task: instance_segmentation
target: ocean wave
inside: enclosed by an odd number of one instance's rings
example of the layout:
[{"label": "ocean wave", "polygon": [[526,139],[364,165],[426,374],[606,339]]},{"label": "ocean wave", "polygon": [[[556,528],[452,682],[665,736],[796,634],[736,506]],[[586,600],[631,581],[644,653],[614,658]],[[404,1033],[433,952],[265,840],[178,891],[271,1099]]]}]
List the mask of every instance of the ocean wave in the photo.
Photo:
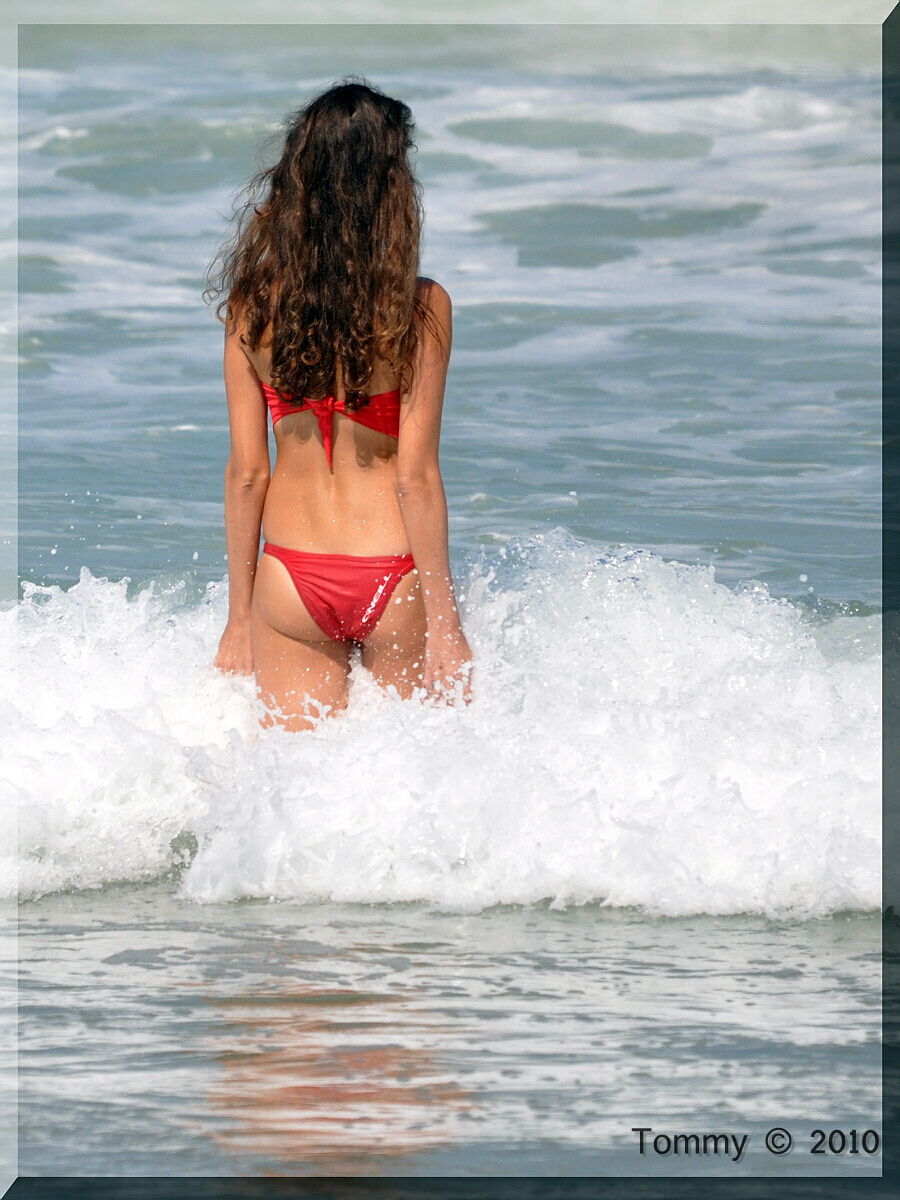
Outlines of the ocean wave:
[{"label": "ocean wave", "polygon": [[266,896],[308,902],[425,902],[454,912],[549,900],[558,906],[596,902],[668,915],[760,912],[777,918],[880,908],[880,617],[817,617],[751,583],[730,591],[706,568],[668,562],[650,552],[586,545],[559,529],[482,557],[459,583],[466,624],[476,655],[475,700],[468,708],[437,707],[384,694],[357,663],[347,713],[304,735],[260,729],[252,684],[215,673],[211,663],[228,607],[224,580],[193,596],[186,581],[153,584],[129,595],[128,582],[94,578],[86,569],[71,589],[27,585],[19,607],[0,616],[5,665],[4,777],[18,803],[18,859],[10,826],[0,850],[0,884],[24,897],[180,872],[180,895],[200,903]]}]

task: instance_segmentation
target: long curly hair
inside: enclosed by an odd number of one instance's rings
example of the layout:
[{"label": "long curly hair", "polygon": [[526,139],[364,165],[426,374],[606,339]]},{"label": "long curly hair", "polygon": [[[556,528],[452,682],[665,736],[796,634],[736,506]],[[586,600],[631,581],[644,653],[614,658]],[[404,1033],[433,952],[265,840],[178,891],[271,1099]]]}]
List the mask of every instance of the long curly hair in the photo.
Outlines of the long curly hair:
[{"label": "long curly hair", "polygon": [[287,119],[283,151],[277,163],[257,173],[238,198],[235,233],[211,265],[206,298],[222,297],[215,312],[227,327],[240,319],[245,340],[254,352],[270,329],[272,385],[288,400],[322,396],[333,389],[339,364],[349,408],[366,403],[369,382],[376,362],[388,363],[404,391],[409,388],[419,320],[429,317],[416,295],[422,219],[420,187],[407,160],[415,127],[409,107],[352,76],[328,89]]}]

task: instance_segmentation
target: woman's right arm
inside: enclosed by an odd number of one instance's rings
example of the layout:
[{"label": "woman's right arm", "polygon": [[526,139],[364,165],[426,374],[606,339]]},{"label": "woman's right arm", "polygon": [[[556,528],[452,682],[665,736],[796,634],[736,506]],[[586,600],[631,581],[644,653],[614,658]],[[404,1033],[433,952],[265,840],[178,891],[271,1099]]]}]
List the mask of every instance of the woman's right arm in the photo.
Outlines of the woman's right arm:
[{"label": "woman's right arm", "polygon": [[217,668],[229,673],[250,674],[253,670],[250,628],[250,609],[258,558],[263,508],[270,478],[266,405],[257,375],[241,346],[238,328],[230,324],[226,332],[224,356],[224,373],[228,405],[231,448],[225,475],[225,516],[229,587],[229,614],[214,663]]}]

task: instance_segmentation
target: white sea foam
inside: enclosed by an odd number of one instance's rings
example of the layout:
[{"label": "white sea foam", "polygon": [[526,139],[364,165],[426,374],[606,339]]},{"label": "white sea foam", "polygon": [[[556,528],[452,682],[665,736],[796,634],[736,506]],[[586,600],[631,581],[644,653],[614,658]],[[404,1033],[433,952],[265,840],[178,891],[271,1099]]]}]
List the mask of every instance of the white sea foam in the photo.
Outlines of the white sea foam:
[{"label": "white sea foam", "polygon": [[[6,663],[3,771],[19,797],[19,885],[22,896],[157,876],[175,865],[195,838],[199,848],[182,880],[183,895],[201,903],[247,896],[367,902],[427,901],[456,911],[552,898],[558,905],[596,900],[669,914],[758,912],[807,916],[880,906],[880,632],[877,618],[844,617],[814,630],[797,608],[756,588],[733,592],[715,582],[712,569],[680,566],[645,552],[602,553],[556,530],[474,566],[463,586],[466,621],[477,656],[476,697],[470,708],[436,708],[390,698],[357,666],[348,713],[305,735],[259,730],[250,683],[218,677],[210,665],[225,613],[225,588],[212,584],[200,602],[186,603],[179,588],[151,587],[128,599],[126,585],[83,575],[69,591],[29,587],[17,611],[0,616]],[[2,879],[11,888],[13,846],[5,844]]]}]

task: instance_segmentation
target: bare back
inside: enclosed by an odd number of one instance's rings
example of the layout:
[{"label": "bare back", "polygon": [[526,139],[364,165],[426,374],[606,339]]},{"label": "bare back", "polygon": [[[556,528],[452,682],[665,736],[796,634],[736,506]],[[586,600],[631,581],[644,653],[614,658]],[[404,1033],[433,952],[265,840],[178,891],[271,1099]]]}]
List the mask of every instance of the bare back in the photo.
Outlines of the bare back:
[{"label": "bare back", "polygon": [[[263,535],[265,540],[288,548],[312,552],[360,555],[389,555],[409,553],[408,539],[396,498],[397,439],[366,427],[335,411],[333,418],[333,468],[328,467],[316,414],[308,409],[282,417],[275,426],[276,460],[263,510]],[[271,340],[264,340],[254,352],[241,337],[241,346],[261,383],[271,385]],[[369,384],[370,395],[395,390],[400,384],[387,364],[377,364]],[[333,393],[336,401],[346,398],[339,369]]]}]

